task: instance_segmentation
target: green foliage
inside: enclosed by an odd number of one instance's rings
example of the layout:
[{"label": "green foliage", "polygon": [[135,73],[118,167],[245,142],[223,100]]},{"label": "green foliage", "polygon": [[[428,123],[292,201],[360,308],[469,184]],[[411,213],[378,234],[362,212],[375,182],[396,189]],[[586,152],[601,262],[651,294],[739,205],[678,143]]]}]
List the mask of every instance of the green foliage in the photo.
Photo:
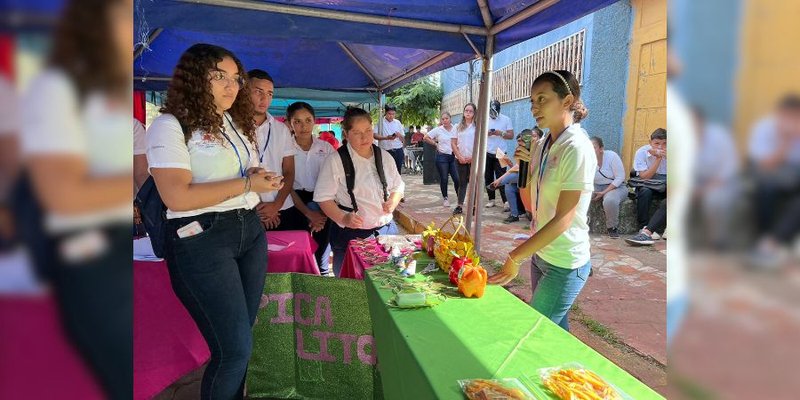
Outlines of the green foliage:
[{"label": "green foliage", "polygon": [[[440,86],[435,85],[431,77],[425,77],[400,87],[390,93],[386,97],[386,102],[396,107],[398,115],[404,126],[417,125],[433,125],[439,114],[443,92]],[[376,108],[373,112],[373,119],[377,120],[378,112]]]}]

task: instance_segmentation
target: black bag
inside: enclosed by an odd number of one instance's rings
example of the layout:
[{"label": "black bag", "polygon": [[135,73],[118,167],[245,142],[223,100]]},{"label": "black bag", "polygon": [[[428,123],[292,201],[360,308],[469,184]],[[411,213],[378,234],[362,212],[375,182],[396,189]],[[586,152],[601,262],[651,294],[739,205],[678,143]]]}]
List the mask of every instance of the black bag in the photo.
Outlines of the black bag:
[{"label": "black bag", "polygon": [[167,223],[166,212],[167,208],[163,202],[158,191],[152,176],[149,176],[136,194],[136,201],[139,208],[142,221],[150,239],[154,254],[160,258],[164,258],[165,243],[167,238]]},{"label": "black bag", "polygon": [[637,188],[641,187],[650,189],[656,192],[665,193],[667,189],[667,183],[665,180],[653,179],[644,179],[638,177],[632,178],[627,182],[630,187]]},{"label": "black bag", "polygon": [[[346,143],[337,150],[341,158],[345,174],[347,190],[351,200],[352,205],[352,209],[339,205],[340,208],[346,211],[358,212],[357,202],[353,191],[355,184],[355,171],[353,162],[348,150]],[[373,150],[375,162],[382,188],[384,201],[388,200],[387,186],[385,174],[383,167],[381,149],[377,146],[373,144]]]}]

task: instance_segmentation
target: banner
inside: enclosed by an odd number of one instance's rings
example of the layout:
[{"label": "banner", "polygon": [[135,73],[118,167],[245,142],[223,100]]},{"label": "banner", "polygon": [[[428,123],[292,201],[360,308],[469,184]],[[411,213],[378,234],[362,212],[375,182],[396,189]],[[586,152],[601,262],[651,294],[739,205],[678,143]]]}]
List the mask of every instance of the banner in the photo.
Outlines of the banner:
[{"label": "banner", "polygon": [[360,280],[340,279],[301,274],[268,274],[254,331],[254,346],[247,377],[247,394],[250,399],[279,398],[308,399],[382,399],[382,389],[376,365],[376,352],[364,282]]}]

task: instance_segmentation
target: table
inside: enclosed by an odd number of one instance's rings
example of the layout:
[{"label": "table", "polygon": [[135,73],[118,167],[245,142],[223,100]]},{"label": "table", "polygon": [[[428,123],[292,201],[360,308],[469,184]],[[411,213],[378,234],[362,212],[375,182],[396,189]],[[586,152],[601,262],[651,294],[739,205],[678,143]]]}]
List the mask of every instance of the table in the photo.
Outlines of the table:
[{"label": "table", "polygon": [[268,272],[273,273],[285,273],[289,272],[321,275],[315,259],[315,252],[318,246],[307,231],[269,231],[267,234],[267,241],[270,246],[276,245],[285,246],[293,242],[291,246],[280,251],[269,251]]},{"label": "table", "polygon": [[[594,371],[635,399],[661,399],[661,396],[501,287],[490,285],[481,299],[450,299],[433,308],[410,310],[391,309],[385,304],[393,294],[387,289],[382,289],[366,274],[365,280],[385,399],[429,398],[446,399],[462,399],[463,395],[457,383],[458,379],[536,376],[539,368],[555,366],[570,362],[577,362]],[[437,281],[447,282],[447,276],[441,271],[433,275]]]},{"label": "table", "polygon": [[358,279],[363,279],[364,271],[371,266],[369,262],[365,260],[367,253],[373,254],[376,258],[377,256],[382,261],[388,260],[388,252],[384,251],[383,247],[377,243],[377,240],[373,239],[367,241],[368,245],[368,250],[361,250],[349,245],[348,245],[345,256],[340,275],[341,278]]}]

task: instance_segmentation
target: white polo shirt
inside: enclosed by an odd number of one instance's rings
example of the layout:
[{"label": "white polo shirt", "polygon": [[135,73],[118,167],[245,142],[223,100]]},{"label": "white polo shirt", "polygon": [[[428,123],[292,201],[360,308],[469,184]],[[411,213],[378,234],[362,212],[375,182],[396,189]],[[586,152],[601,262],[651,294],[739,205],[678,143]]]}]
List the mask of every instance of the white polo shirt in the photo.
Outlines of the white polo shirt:
[{"label": "white polo shirt", "polygon": [[449,131],[443,126],[439,126],[435,128],[426,135],[429,137],[437,141],[437,150],[439,153],[448,154],[448,155],[452,154],[452,146],[451,139],[456,137],[456,131],[457,127],[455,125],[451,125],[451,129]]},{"label": "white polo shirt", "polygon": [[612,184],[616,187],[620,187],[625,180],[625,172],[621,158],[614,152],[610,150],[604,150],[602,165],[596,170],[594,182],[596,184],[603,185]]},{"label": "white polo shirt", "polygon": [[[648,170],[650,166],[654,164],[658,159],[654,156],[649,154],[648,151],[653,147],[648,144],[638,149],[635,154],[634,161],[634,170],[640,172]],[[667,174],[667,160],[665,156],[661,161],[656,171],[657,174]]]},{"label": "white polo shirt", "polygon": [[[513,129],[511,121],[509,117],[503,114],[499,114],[496,119],[489,118],[488,127],[489,130],[494,129],[504,134],[509,130]],[[496,154],[497,147],[505,151],[506,149],[506,140],[500,136],[488,136],[487,145],[487,153]]]},{"label": "white polo shirt", "polygon": [[457,145],[458,149],[462,156],[467,157],[472,157],[473,153],[475,134],[475,124],[473,123],[468,126],[462,131],[458,131],[458,126],[455,127],[456,133]]},{"label": "white polo shirt", "polygon": [[[398,119],[394,119],[390,122],[383,118],[382,117],[383,129],[383,136],[387,136],[396,132],[400,132],[402,138],[405,138],[405,132],[402,124]],[[385,150],[400,149],[404,147],[404,143],[403,139],[398,139],[396,138],[392,140],[378,140],[379,146]],[[379,133],[377,124],[374,128],[374,133]]]},{"label": "white polo shirt", "polygon": [[[254,146],[238,128],[234,129],[224,118],[226,133],[235,146],[236,152],[226,138],[218,139],[213,135],[196,129],[187,143],[178,120],[171,114],[162,114],[153,121],[147,131],[147,157],[150,170],[157,168],[177,168],[189,170],[192,174],[192,183],[201,183],[221,181],[242,177],[240,168],[247,169],[258,165],[257,153]],[[186,211],[167,210],[167,219],[188,217],[211,212],[222,212],[240,208],[251,209],[259,203],[258,193],[248,192],[212,206]]]},{"label": "white polo shirt", "polygon": [[[283,175],[283,157],[295,156],[295,142],[287,126],[268,113],[266,119],[261,125],[256,128],[256,137],[258,149],[258,155],[259,165],[267,171],[275,172],[280,175]],[[260,194],[262,202],[271,202],[275,200],[279,191],[272,191]],[[285,210],[294,206],[291,196],[288,195],[280,210]]]},{"label": "white polo shirt", "polygon": [[335,151],[329,143],[314,137],[309,151],[304,150],[293,140],[295,144],[295,177],[293,189],[314,192],[320,171],[327,157]]},{"label": "white polo shirt", "polygon": [[[393,220],[393,214],[383,212],[383,192],[375,163],[374,156],[368,159],[359,156],[348,143],[347,148],[351,156],[355,171],[355,186],[353,192],[359,207],[358,215],[363,218],[362,229],[370,229],[384,226]],[[314,193],[314,201],[319,203],[331,200],[345,207],[352,208],[352,203],[348,193],[343,165],[339,153],[335,152],[327,158],[320,173]],[[390,197],[392,193],[403,193],[405,186],[390,154],[384,150],[381,150],[383,167],[387,184],[387,193]]]},{"label": "white polo shirt", "polygon": [[581,194],[574,217],[568,229],[536,254],[550,264],[563,268],[572,269],[585,265],[590,260],[590,247],[588,217],[588,212],[594,187],[593,183],[597,164],[594,148],[589,138],[585,135],[580,127],[573,124],[564,131],[551,146],[546,158],[544,172],[541,183],[537,184],[540,168],[542,150],[545,140],[540,140],[532,151],[533,179],[530,185],[532,206],[537,204],[537,185],[539,187],[538,209],[534,210],[537,231],[553,219],[561,191],[581,190]]}]

